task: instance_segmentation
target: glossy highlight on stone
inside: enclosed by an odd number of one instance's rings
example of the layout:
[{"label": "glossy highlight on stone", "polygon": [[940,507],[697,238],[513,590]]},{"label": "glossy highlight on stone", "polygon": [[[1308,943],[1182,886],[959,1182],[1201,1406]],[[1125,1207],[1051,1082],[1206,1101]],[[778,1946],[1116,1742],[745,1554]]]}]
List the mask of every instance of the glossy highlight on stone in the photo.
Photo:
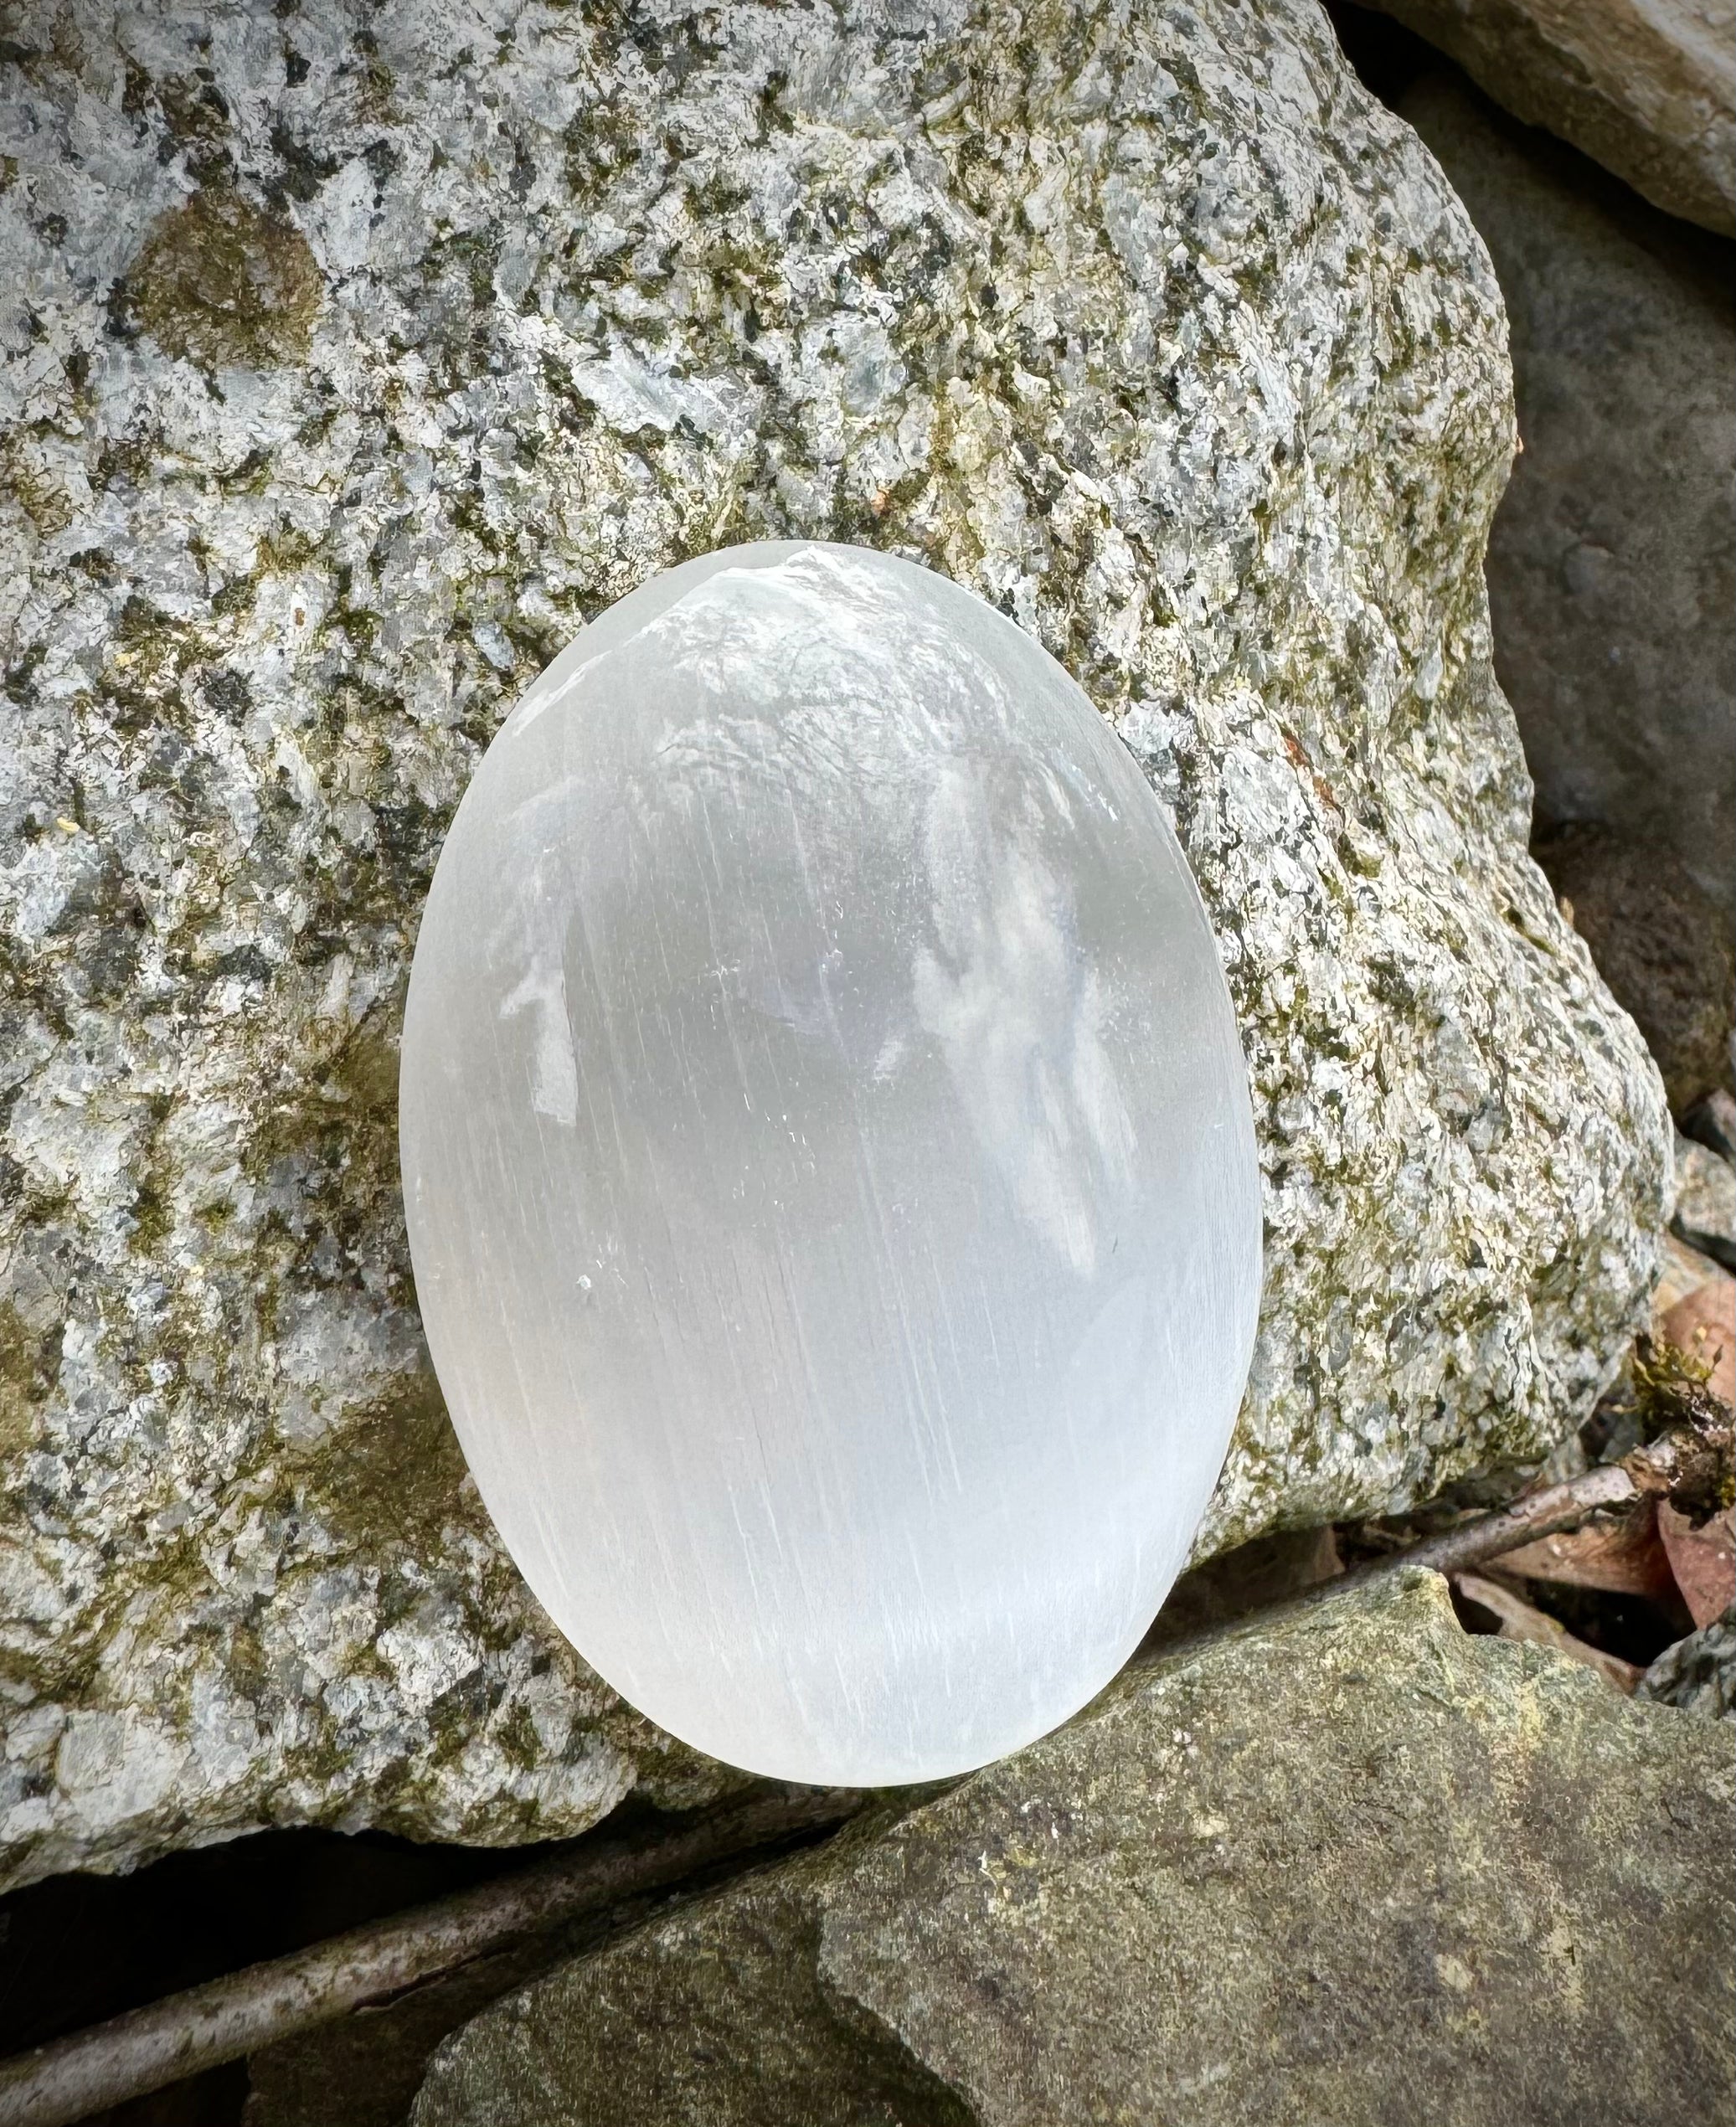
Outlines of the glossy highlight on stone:
[{"label": "glossy highlight on stone", "polygon": [[1034,1739],[1089,1700],[1136,1646],[1181,1566],[1227,1449],[1252,1350],[1261,1275],[1260,1190],[1244,1062],[1209,924],[1179,847],[1139,768],[1073,679],[1015,624],[942,575],[863,548],[777,542],[724,550],[661,574],[605,612],[533,683],[488,749],[441,853],[415,956],[403,1045],[399,1135],[417,1292],[438,1376],[480,1493],[529,1585],[585,1658],[635,1707],[691,1745],[751,1771],[814,1783],[894,1784],[964,1771]]}]

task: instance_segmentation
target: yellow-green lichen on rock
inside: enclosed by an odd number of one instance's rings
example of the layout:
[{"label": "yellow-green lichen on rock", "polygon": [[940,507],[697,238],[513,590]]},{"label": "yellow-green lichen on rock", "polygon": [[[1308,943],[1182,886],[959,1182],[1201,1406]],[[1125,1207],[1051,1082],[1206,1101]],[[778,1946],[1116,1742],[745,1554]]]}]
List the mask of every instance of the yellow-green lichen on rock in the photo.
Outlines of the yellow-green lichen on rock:
[{"label": "yellow-green lichen on rock", "polygon": [[1736,1728],[1627,1702],[1589,1671],[1547,1651],[1461,1633],[1441,1579],[1422,1573],[1208,1638],[1126,1676],[1067,1728],[917,1809],[856,1825],[828,1846],[680,1908],[483,2011],[434,2057],[412,2127],[777,2127],[797,2119],[820,2127],[1050,2127],[1058,2121],[1187,2121],[1189,2127],[1393,2127],[1424,2119],[1434,2127],[1664,2127],[1728,2117],[1736,2095],[1733,1825],[1736,1815]]},{"label": "yellow-green lichen on rock", "polygon": [[234,192],[203,189],[160,217],[118,288],[112,308],[119,319],[148,333],[166,353],[189,358],[210,368],[236,365],[255,368],[305,358],[322,286],[314,255],[294,224],[261,211]]},{"label": "yellow-green lichen on rock", "polygon": [[0,400],[6,690],[0,696],[0,1297],[24,1326],[5,1347],[0,1504],[0,1839],[8,1881],[291,1821],[503,1841],[578,1831],[634,1787],[692,1798],[725,1779],[623,1709],[550,1629],[504,1556],[440,1428],[405,1248],[393,1146],[399,1007],[427,880],[459,796],[516,693],[592,614],[662,566],[727,540],[787,535],[867,540],[941,567],[1002,605],[1067,662],[1132,749],[1177,823],[1218,930],[1249,1059],[1266,1191],[1265,1313],[1242,1427],[1201,1545],[1405,1501],[1478,1464],[1538,1453],[1585,1411],[1640,1317],[1653,1272],[1668,1148],[1657,1076],[1526,856],[1529,785],[1491,666],[1480,559],[1514,436],[1500,301],[1482,248],[1430,158],[1349,75],[1312,0],[1197,10],[1166,0],[894,0],[684,7],[125,5],[106,13],[26,0],[0,98]]}]

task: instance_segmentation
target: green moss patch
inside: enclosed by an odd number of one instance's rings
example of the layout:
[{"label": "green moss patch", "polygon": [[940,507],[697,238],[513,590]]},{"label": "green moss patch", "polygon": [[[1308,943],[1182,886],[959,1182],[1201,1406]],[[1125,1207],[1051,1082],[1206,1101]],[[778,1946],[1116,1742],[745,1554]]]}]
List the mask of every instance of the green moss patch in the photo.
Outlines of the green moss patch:
[{"label": "green moss patch", "polygon": [[157,219],[117,295],[122,322],[148,334],[166,352],[214,368],[227,366],[260,368],[304,359],[322,295],[321,274],[307,241],[291,224],[260,211],[233,191],[214,188],[202,191]]}]

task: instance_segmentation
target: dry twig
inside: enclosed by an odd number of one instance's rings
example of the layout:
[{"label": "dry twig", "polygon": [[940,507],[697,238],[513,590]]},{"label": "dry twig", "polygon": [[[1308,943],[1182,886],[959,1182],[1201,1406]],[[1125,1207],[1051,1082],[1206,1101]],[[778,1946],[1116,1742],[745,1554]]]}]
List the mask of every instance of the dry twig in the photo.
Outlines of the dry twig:
[{"label": "dry twig", "polygon": [[0,2063],[0,2127],[59,2127],[307,2030],[465,1964],[507,1942],[672,1883],[716,1863],[839,1824],[861,1805],[861,1795],[832,1790],[794,1797],[777,1795],[741,1803],[646,1844],[590,1845],[466,1892],[350,1932],[286,1958],[255,1965]]},{"label": "dry twig", "polygon": [[1450,1574],[1487,1562],[1543,1537],[1577,1526],[1600,1510],[1629,1506],[1647,1498],[1666,1499],[1697,1525],[1732,1502],[1732,1409],[1705,1388],[1706,1371],[1672,1347],[1642,1336],[1637,1342],[1635,1373],[1642,1402],[1651,1415],[1670,1420],[1656,1438],[1617,1462],[1516,1500],[1504,1508],[1364,1568],[1364,1573],[1388,1573],[1399,1567],[1421,1566]]}]

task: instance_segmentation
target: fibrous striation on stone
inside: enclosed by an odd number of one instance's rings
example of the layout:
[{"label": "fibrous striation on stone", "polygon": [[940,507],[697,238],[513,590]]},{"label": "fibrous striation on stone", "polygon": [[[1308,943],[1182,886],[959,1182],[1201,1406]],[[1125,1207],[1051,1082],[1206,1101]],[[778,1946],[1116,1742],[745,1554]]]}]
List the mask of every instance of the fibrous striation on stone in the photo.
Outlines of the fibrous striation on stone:
[{"label": "fibrous striation on stone", "polygon": [[400,1129],[406,1218],[425,1332],[456,1434],[494,1525],[554,1621],[627,1701],[690,1744],[755,1773],[824,1786],[863,1787],[958,1774],[1029,1742],[1075,1712],[1127,1661],[1182,1568],[1217,1481],[1244,1394],[1260,1301],[1261,1193],[1244,1059],[1213,935],[1172,831],[1137,765],[1075,682],[1022,628],[939,572],[863,547],[756,541],[659,572],[588,630],[531,685],[474,777],[442,852],[419,935],[402,1035]]},{"label": "fibrous striation on stone", "polygon": [[693,1796],[721,1777],[629,1717],[572,1656],[512,1572],[464,1476],[428,1372],[406,1260],[394,1143],[399,1011],[422,896],[456,801],[510,700],[590,615],[673,559],[761,535],[865,541],[925,560],[1001,605],[1058,656],[1120,730],[1172,816],[1216,927],[1249,1063],[1264,1169],[1268,1288],[1249,1394],[1201,1551],[1272,1526],[1394,1507],[1476,1464],[1537,1453],[1583,1415],[1645,1306],[1668,1154],[1656,1075],[1525,855],[1530,789],[1491,667],[1480,559],[1513,440],[1501,306],[1483,250],[1429,157],[1351,77],[1311,0],[1242,6],[619,8],[256,5],[16,10],[0,127],[6,696],[0,702],[0,930],[6,953],[0,1183],[0,1612],[6,1728],[0,1820],[9,1880],[294,1821],[503,1841],[579,1831],[635,1784]]}]

